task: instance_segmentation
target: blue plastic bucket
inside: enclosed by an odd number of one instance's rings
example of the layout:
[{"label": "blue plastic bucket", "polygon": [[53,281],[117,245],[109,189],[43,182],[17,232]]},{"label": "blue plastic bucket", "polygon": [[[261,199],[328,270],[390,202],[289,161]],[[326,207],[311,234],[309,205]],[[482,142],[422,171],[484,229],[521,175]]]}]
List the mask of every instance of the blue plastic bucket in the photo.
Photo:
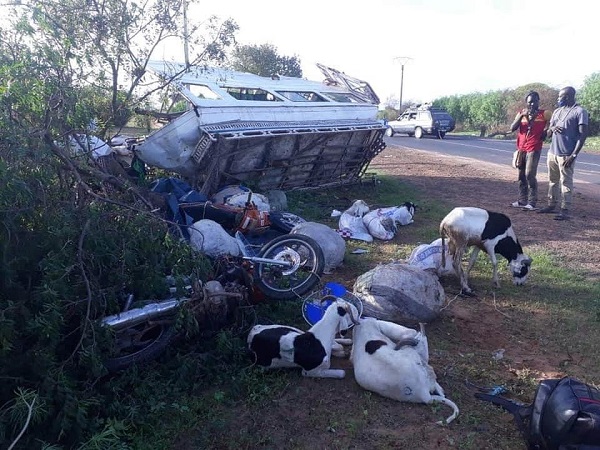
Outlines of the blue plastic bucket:
[{"label": "blue plastic bucket", "polygon": [[353,294],[347,291],[347,290],[343,285],[332,282],[327,282],[321,292],[314,292],[304,300],[303,309],[303,315],[305,319],[311,326],[318,322],[323,316],[326,310],[333,302],[333,300],[328,300],[325,302],[321,303],[321,298],[327,295],[332,295],[343,299],[351,303],[357,308],[359,315],[362,314],[362,302]]}]

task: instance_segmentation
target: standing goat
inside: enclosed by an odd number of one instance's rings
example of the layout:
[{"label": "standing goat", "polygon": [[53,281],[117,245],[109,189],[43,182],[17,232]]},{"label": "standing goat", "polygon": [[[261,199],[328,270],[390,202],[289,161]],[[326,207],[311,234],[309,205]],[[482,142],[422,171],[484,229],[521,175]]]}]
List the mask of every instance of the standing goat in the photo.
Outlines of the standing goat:
[{"label": "standing goat", "polygon": [[[512,227],[510,218],[504,214],[473,207],[456,207],[442,221],[440,225],[440,233],[442,240],[442,267],[445,267],[445,254],[444,239],[448,239],[448,251],[452,257],[454,270],[461,280],[461,292],[468,295],[473,293],[468,285],[467,276],[476,261],[480,249],[484,250],[489,256],[493,266],[493,282],[495,286],[499,287],[496,252],[508,260],[513,279],[514,285],[521,285],[525,283],[532,260],[524,253]],[[462,270],[462,257],[469,246],[474,246],[466,273]]]},{"label": "standing goat", "polygon": [[280,368],[301,367],[303,375],[307,377],[344,378],[346,372],[341,369],[330,369],[331,354],[342,349],[340,344],[335,341],[335,337],[338,332],[350,328],[353,324],[358,322],[358,312],[356,307],[340,298],[332,296],[325,296],[322,301],[335,300],[326,310],[322,318],[306,332],[293,327],[281,325],[257,325],[253,327],[248,336],[248,346],[255,356],[257,364],[269,368]]},{"label": "standing goat", "polygon": [[453,414],[438,424],[449,423],[458,416],[459,410],[455,403],[445,397],[443,389],[437,382],[435,373],[429,363],[428,344],[423,325],[420,332],[394,323],[365,317],[353,331],[353,344],[351,357],[356,381],[361,387],[392,399],[417,403],[442,403],[453,408]]}]

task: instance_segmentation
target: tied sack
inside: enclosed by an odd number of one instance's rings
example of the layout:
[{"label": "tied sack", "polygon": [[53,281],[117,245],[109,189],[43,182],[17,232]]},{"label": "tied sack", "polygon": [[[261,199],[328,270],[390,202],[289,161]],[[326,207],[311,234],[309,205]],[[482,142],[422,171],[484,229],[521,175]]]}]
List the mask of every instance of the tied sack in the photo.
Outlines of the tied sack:
[{"label": "tied sack", "polygon": [[[439,277],[455,273],[452,262],[452,258],[446,258],[445,266],[442,265],[442,239],[438,238],[429,244],[424,244],[420,245],[413,250],[407,261],[408,264],[419,268],[423,270],[432,270]],[[444,245],[446,253],[448,251],[448,247],[446,242]]]},{"label": "tied sack", "polygon": [[561,379],[552,379],[542,380],[538,385],[532,405],[524,405],[500,396],[480,393],[475,394],[477,398],[489,401],[500,406],[514,415],[515,421],[527,443],[530,450],[600,450],[600,390],[571,377],[565,377]]}]

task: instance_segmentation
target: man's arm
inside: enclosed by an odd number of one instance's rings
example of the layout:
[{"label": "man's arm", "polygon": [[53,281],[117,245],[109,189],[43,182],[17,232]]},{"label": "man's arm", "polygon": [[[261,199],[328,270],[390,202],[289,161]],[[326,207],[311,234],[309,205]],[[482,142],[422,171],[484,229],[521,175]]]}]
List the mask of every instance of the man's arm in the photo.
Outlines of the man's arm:
[{"label": "man's arm", "polygon": [[577,141],[574,149],[571,155],[567,159],[564,164],[567,168],[571,166],[574,162],[582,148],[584,144],[588,134],[588,128],[587,124],[579,124],[579,137]]},{"label": "man's arm", "polygon": [[554,117],[554,112],[550,113],[550,112],[546,110],[545,113],[545,118],[548,113],[550,117],[547,119],[546,130],[547,133],[546,138],[550,138],[554,132],[554,128],[552,124],[552,120]]},{"label": "man's arm", "polygon": [[516,116],[512,124],[511,125],[511,132],[512,132],[516,131],[519,127],[522,119],[527,113],[525,110],[521,110]]},{"label": "man's arm", "polygon": [[551,117],[551,112],[547,110],[544,110],[544,114],[545,124],[541,137],[543,141],[544,140],[551,135],[551,132],[549,132],[550,121]]},{"label": "man's arm", "polygon": [[579,127],[579,138],[576,143],[573,153],[576,157],[581,150],[587,138],[588,134],[588,128],[587,124],[580,124]]}]

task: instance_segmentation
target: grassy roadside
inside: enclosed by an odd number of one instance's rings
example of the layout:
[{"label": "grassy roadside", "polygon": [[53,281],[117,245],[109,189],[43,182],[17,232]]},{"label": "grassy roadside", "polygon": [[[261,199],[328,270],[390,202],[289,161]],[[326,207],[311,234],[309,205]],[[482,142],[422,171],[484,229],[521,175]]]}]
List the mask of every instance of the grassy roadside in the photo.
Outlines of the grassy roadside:
[{"label": "grassy roadside", "polygon": [[[310,448],[298,430],[309,430],[321,440],[321,448],[362,448],[374,423],[392,430],[398,426],[397,422],[389,423],[389,417],[396,405],[363,391],[347,394],[340,405],[339,393],[326,390],[323,382],[302,379],[296,371],[263,372],[251,366],[245,352],[245,329],[224,330],[214,338],[188,340],[154,364],[141,370],[132,369],[111,382],[128,389],[122,401],[132,447],[141,449],[244,448]],[[493,292],[486,290],[479,303],[452,299],[453,284],[446,285],[449,301],[462,302],[461,308],[471,308],[483,318],[495,310],[502,312],[501,326],[505,327],[509,343],[514,346],[537,347],[550,361],[553,354],[571,356],[559,364],[563,372],[592,382],[600,380],[600,356],[596,350],[600,342],[597,330],[600,317],[600,287],[560,264],[548,252],[534,252],[535,272],[527,286],[520,288],[512,286],[505,270],[500,270],[502,288]],[[450,316],[433,327],[430,342],[436,343],[432,353],[437,371],[463,411],[457,422],[443,431],[443,448],[479,449],[484,448],[510,449],[521,448],[512,423],[494,408],[476,404],[462,384],[466,378],[483,385],[502,384],[524,399],[531,395],[543,368],[535,362],[518,362],[508,357],[500,361],[491,361],[486,350],[478,347],[475,337],[466,335],[458,316]],[[395,178],[381,176],[379,183],[317,191],[288,193],[289,210],[303,217],[336,227],[336,219],[329,218],[332,209],[345,210],[356,198],[364,199],[371,207],[388,206],[410,200],[420,205],[417,225],[402,227],[394,241],[372,243],[348,242],[344,267],[330,278],[351,287],[354,279],[377,264],[405,258],[416,245],[436,239],[438,222],[448,209]],[[258,318],[306,328],[297,302],[263,304],[254,310]],[[432,425],[423,431],[424,435],[396,434],[378,439],[370,448],[422,448],[429,435],[441,433]],[[470,277],[476,286],[488,286],[491,267],[485,257],[481,256]],[[304,412],[304,416],[285,417],[274,415],[273,411],[293,400],[292,406]],[[419,414],[422,409],[403,406],[404,421]],[[351,252],[358,247],[368,249],[367,254],[355,255]],[[440,407],[429,407],[438,414],[443,414]],[[416,422],[427,422],[431,419],[415,417]]]}]

